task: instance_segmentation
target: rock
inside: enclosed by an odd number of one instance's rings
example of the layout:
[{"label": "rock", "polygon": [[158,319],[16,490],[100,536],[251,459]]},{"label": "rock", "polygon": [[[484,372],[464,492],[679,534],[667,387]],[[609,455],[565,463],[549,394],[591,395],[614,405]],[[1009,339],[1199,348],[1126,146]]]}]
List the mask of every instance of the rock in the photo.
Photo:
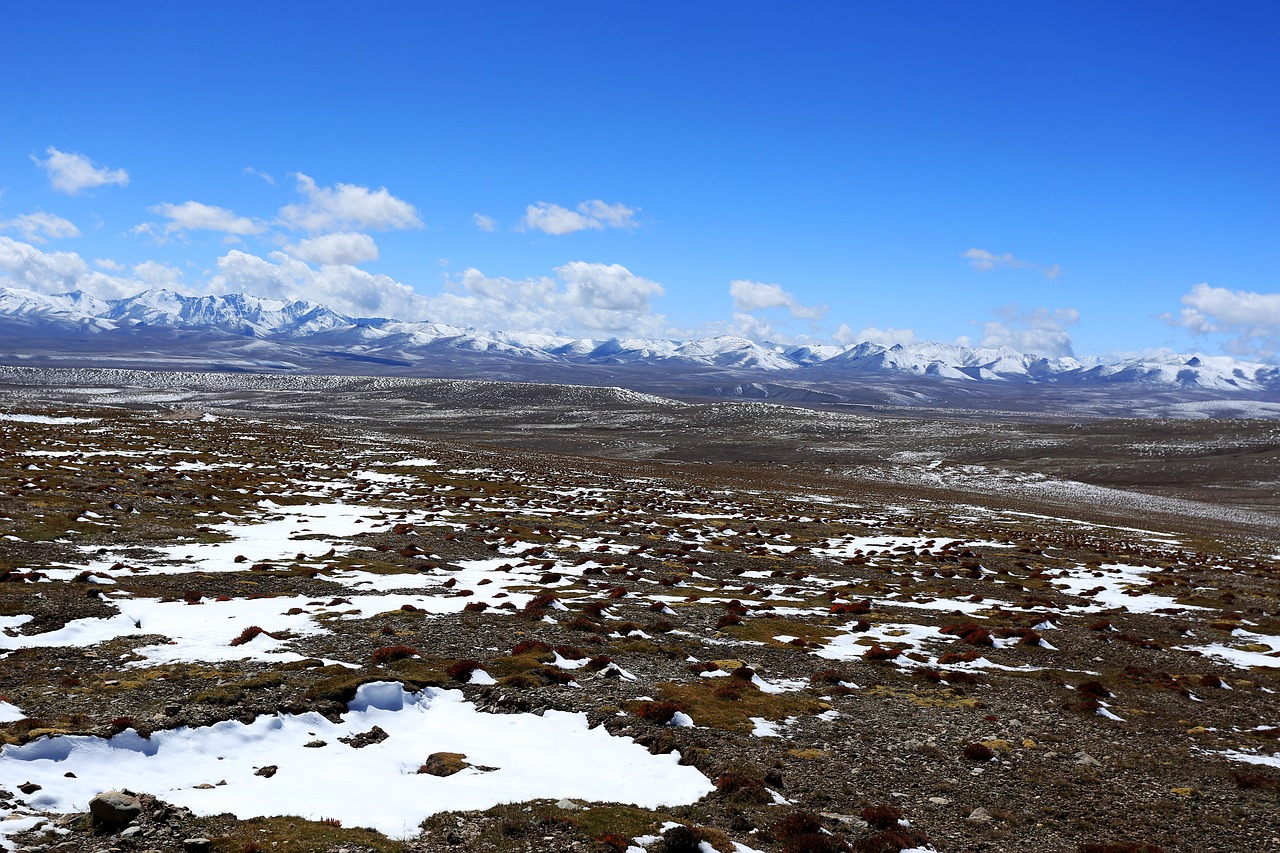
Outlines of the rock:
[{"label": "rock", "polygon": [[98,794],[89,801],[89,809],[95,824],[110,829],[125,827],[142,813],[142,804],[137,796],[126,790],[110,790]]},{"label": "rock", "polygon": [[928,801],[933,804],[942,806],[950,804],[951,800],[945,797],[936,796],[928,798]]},{"label": "rock", "polygon": [[563,810],[579,810],[583,808],[582,806],[568,799],[561,799],[554,805]]},{"label": "rock", "polygon": [[274,765],[267,765],[269,766],[264,766],[255,771],[255,775],[267,778],[273,777],[278,772],[278,766]]},{"label": "rock", "polygon": [[120,834],[120,838],[131,838],[142,833],[142,827],[135,825],[125,828]]},{"label": "rock", "polygon": [[25,795],[30,795],[42,789],[42,786],[38,784],[30,782],[27,782],[17,786],[17,789]]},{"label": "rock", "polygon": [[417,772],[421,774],[427,774],[439,777],[445,777],[450,776],[470,766],[465,760],[465,754],[449,752],[438,752],[430,755]]},{"label": "rock", "polygon": [[993,816],[986,810],[982,807],[978,807],[972,811],[966,820],[972,823],[988,823],[994,820]]},{"label": "rock", "polygon": [[387,733],[379,727],[375,725],[369,731],[346,737],[340,737],[339,741],[358,749],[382,742],[388,737]]},{"label": "rock", "polygon": [[190,838],[182,840],[184,853],[211,853],[212,849],[212,843],[210,839],[201,837],[199,838]]},{"label": "rock", "polygon": [[1086,752],[1080,751],[1075,753],[1076,763],[1080,765],[1095,767],[1102,766],[1100,761],[1094,758]]}]

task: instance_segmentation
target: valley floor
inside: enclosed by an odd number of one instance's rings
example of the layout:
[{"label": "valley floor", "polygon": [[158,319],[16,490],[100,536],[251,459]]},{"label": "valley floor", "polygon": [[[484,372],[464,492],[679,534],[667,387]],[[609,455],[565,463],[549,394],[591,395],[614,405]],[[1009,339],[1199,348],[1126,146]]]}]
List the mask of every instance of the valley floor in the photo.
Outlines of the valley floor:
[{"label": "valley floor", "polygon": [[[676,404],[619,391],[462,383],[286,389],[233,383],[11,385],[0,392],[0,726],[0,844],[27,850],[405,851],[474,850],[688,851],[1280,851],[1280,516],[1274,503],[1275,428],[1268,422],[986,424],[843,416],[768,406]],[[86,814],[95,793],[130,788],[139,807],[114,826]]]}]

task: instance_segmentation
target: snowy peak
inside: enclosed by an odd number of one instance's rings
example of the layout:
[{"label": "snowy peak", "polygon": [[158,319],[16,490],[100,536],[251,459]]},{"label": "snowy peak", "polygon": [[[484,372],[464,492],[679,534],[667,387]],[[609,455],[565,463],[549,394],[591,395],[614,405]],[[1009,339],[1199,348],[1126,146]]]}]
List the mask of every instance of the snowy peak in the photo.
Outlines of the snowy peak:
[{"label": "snowy peak", "polygon": [[177,329],[253,339],[259,353],[288,352],[290,360],[308,362],[308,354],[407,367],[446,364],[563,365],[588,370],[595,366],[656,367],[677,376],[681,370],[745,374],[792,374],[838,384],[855,381],[856,376],[885,375],[947,381],[974,387],[978,384],[1077,386],[1099,388],[1135,387],[1149,392],[1175,390],[1225,395],[1280,393],[1280,368],[1221,356],[1177,355],[1131,358],[1107,364],[1084,365],[1074,358],[1044,358],[1006,348],[972,348],[937,342],[883,345],[866,341],[851,345],[785,346],[729,335],[683,341],[612,338],[601,340],[524,332],[486,331],[437,323],[349,317],[314,302],[271,300],[244,294],[186,296],[167,290],[151,290],[118,300],[101,300],[80,292],[50,296],[16,288],[0,288],[0,323],[15,331],[10,340],[35,340],[56,350],[59,334],[76,334],[83,352],[86,330],[127,349],[130,337],[142,329]]}]

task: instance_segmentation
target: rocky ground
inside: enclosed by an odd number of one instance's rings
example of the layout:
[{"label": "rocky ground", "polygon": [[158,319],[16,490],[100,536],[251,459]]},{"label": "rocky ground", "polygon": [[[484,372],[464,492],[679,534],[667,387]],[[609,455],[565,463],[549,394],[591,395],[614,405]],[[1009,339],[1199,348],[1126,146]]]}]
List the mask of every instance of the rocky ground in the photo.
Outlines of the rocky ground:
[{"label": "rocky ground", "polygon": [[[7,843],[32,850],[211,851],[663,850],[862,851],[1280,851],[1280,548],[1263,482],[1276,451],[1266,424],[1187,426],[1147,423],[1132,440],[1158,458],[1197,443],[1214,456],[1220,482],[1196,491],[1193,462],[1161,468],[1168,481],[1135,486],[1136,454],[1112,473],[1037,492],[1026,449],[986,474],[922,441],[864,461],[846,423],[823,452],[785,452],[787,431],[748,405],[735,420],[718,407],[675,406],[641,429],[572,428],[476,431],[477,413],[403,408],[336,419],[311,397],[232,406],[67,393],[60,404],[12,389],[0,427],[0,670],[1,806],[11,817]],[[312,813],[303,783],[293,812],[213,813],[199,807],[200,784],[147,789],[116,778],[58,780],[20,750],[61,740],[91,750],[199,733],[216,724],[315,713],[339,723],[362,684],[393,681],[411,690],[457,691],[484,721],[581,712],[590,726],[703,774],[706,794],[637,806],[599,794],[560,796],[556,750],[537,755],[535,797],[427,815],[417,836],[361,830],[362,780],[352,778],[330,812]],[[404,758],[447,786],[503,777],[477,754],[446,750]],[[70,787],[129,788],[123,818],[94,817]],[[262,764],[203,784],[293,786],[287,765]],[[393,753],[401,734],[369,729],[321,748]],[[1233,481],[1214,448],[1246,446],[1257,468]],[[1110,443],[1088,459],[1087,441],[1071,445],[1081,471],[1122,454]],[[957,435],[973,428],[903,422],[898,435]],[[1047,428],[993,425],[1007,443]],[[1122,432],[1111,422],[1078,427],[1092,436]],[[864,423],[882,444],[894,430]]]}]

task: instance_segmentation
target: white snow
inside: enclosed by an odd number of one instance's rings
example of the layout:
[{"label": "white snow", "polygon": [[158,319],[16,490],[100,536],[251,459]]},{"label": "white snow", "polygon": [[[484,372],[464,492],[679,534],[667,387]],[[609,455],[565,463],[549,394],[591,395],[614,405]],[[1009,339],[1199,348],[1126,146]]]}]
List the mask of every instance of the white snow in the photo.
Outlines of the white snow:
[{"label": "white snow", "polygon": [[[163,730],[144,740],[131,730],[109,739],[84,736],[46,738],[0,750],[0,784],[10,788],[29,780],[43,788],[26,799],[32,807],[55,812],[83,811],[95,793],[115,786],[142,789],[203,815],[229,812],[241,818],[270,815],[299,815],[310,819],[337,818],[348,826],[369,826],[396,838],[412,837],[425,817],[442,811],[479,809],[537,798],[615,801],[650,808],[691,803],[713,790],[710,781],[694,768],[679,765],[680,754],[652,755],[629,738],[611,736],[602,728],[588,729],[586,715],[549,711],[544,714],[482,714],[457,691],[431,689],[409,694],[398,683],[382,682],[363,685],[338,724],[318,714],[262,716],[248,725],[230,720],[206,728]],[[463,752],[471,764],[497,768],[488,772],[470,768],[444,779],[415,771],[432,752]],[[338,739],[367,731],[376,724],[390,736],[383,741],[357,750]],[[271,779],[255,775],[255,768],[275,764],[279,770]],[[325,747],[305,748],[304,743],[325,740]]]}]

